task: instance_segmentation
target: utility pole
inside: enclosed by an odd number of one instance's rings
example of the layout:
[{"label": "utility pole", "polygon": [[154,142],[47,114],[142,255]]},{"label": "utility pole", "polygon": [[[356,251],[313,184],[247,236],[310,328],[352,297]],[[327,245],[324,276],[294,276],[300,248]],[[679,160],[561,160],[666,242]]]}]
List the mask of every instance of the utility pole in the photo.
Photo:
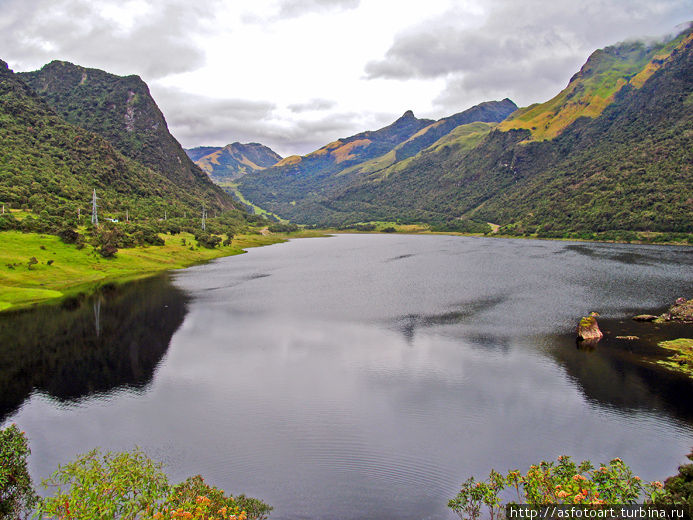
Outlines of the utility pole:
[{"label": "utility pole", "polygon": [[78,208],[78,222],[81,222],[81,208]]},{"label": "utility pole", "polygon": [[165,211],[165,217],[164,219],[166,222],[167,218],[167,211]]},{"label": "utility pole", "polygon": [[94,188],[93,192],[92,205],[92,220],[91,220],[93,225],[98,226],[97,204],[97,198],[96,193]]}]

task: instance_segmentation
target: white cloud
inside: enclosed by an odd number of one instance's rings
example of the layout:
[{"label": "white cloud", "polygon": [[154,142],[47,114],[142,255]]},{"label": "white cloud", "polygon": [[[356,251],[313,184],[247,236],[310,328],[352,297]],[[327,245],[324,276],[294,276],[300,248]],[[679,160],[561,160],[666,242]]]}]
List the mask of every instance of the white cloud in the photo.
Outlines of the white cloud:
[{"label": "white cloud", "polygon": [[558,92],[595,49],[636,37],[660,35],[674,30],[674,26],[690,16],[690,2],[683,0],[665,0],[657,2],[646,0],[585,0],[577,3],[572,0],[555,0],[549,3],[542,0],[490,0],[484,3],[488,10],[471,27],[466,23],[469,19],[469,11],[455,7],[439,16],[430,18],[399,33],[383,58],[366,63],[366,77],[403,81],[413,78],[444,78],[448,84],[436,99],[437,104],[449,109],[500,96],[507,96],[522,105],[544,100]]},{"label": "white cloud", "polygon": [[185,147],[253,140],[275,147],[280,154],[306,153],[330,141],[389,123],[409,108],[421,117],[443,117],[485,100],[509,97],[520,105],[545,100],[562,88],[594,49],[625,39],[661,33],[690,18],[690,0],[554,0],[428,0],[422,3],[393,0],[198,0],[0,0],[0,57],[16,70],[33,70],[56,58],[118,74],[139,74],[148,83],[173,132]]}]

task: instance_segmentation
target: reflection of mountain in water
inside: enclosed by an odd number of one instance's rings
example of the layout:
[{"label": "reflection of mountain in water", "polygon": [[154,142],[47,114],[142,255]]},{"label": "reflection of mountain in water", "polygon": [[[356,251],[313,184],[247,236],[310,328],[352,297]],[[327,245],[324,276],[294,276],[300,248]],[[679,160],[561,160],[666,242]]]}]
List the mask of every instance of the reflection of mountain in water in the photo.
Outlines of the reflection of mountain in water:
[{"label": "reflection of mountain in water", "polygon": [[98,294],[88,298],[67,300],[60,306],[47,306],[30,311],[0,316],[0,420],[16,410],[32,391],[41,390],[60,400],[71,400],[125,386],[136,388],[144,387],[151,381],[155,368],[167,350],[171,337],[182,322],[186,312],[186,295],[170,283],[166,275],[115,287],[105,288]]},{"label": "reflection of mountain in water", "polygon": [[[594,348],[579,348],[573,336],[561,336],[550,339],[550,352],[565,368],[567,372],[580,387],[587,398],[598,403],[623,410],[651,411],[658,410],[668,410],[675,416],[689,423],[693,418],[693,402],[690,398],[693,393],[693,380],[681,374],[669,372],[654,362],[667,354],[655,346],[660,341],[690,334],[690,328],[684,330],[685,325],[674,325],[656,328],[651,324],[643,324],[625,320],[600,320],[600,327],[609,333]],[[615,339],[619,335],[637,335],[641,340],[633,341]]]}]

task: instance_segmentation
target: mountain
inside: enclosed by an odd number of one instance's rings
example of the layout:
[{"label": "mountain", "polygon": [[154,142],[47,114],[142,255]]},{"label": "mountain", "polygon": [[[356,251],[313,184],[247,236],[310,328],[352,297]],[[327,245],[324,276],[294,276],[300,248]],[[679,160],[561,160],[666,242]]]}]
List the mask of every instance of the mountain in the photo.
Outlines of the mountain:
[{"label": "mountain", "polygon": [[[283,197],[278,194],[266,204],[277,213],[300,222],[315,224],[343,224],[374,220],[443,223],[453,228],[471,220],[497,223],[507,233],[552,236],[619,230],[642,231],[693,232],[693,36],[690,28],[667,43],[629,42],[594,52],[562,92],[549,101],[519,110],[495,127],[488,124],[461,125],[414,156],[389,165],[384,161],[377,167],[362,168],[362,173],[344,184],[305,201],[297,200],[295,206],[279,204]],[[286,182],[288,196],[296,181]],[[277,193],[281,186],[271,186]]]},{"label": "mountain", "polygon": [[190,188],[182,188],[160,173],[124,156],[100,135],[69,123],[56,112],[9,68],[5,62],[0,61],[0,171],[0,202],[16,207],[27,207],[38,213],[44,210],[53,215],[76,215],[78,207],[85,211],[90,208],[92,190],[97,189],[100,207],[107,211],[122,212],[128,208],[131,217],[163,215],[164,211],[173,216],[199,210],[201,200],[205,199],[210,204],[217,199],[216,194],[194,185]]},{"label": "mountain", "polygon": [[258,143],[250,143],[244,144],[235,142],[224,147],[200,147],[185,151],[189,157],[218,184],[234,180],[250,172],[270,167],[281,161],[282,157],[269,148]]},{"label": "mountain", "polygon": [[504,100],[483,103],[458,114],[435,121],[427,119],[419,119],[409,110],[393,123],[376,131],[366,131],[347,138],[339,139],[305,156],[289,156],[272,167],[240,180],[239,189],[246,198],[283,216],[293,219],[308,221],[307,217],[316,203],[354,183],[363,175],[374,172],[406,160],[461,125],[473,122],[499,122],[518,108],[511,100]]},{"label": "mountain", "polygon": [[122,154],[162,174],[180,188],[191,191],[206,201],[209,206],[220,208],[234,208],[234,202],[225,192],[210,182],[208,176],[195,165],[169,131],[163,115],[153,99],[145,82],[135,75],[122,77],[99,70],[86,68],[62,61],[53,61],[37,71],[18,74],[19,78],[27,84],[50,106],[69,123],[98,134],[107,140]]},{"label": "mountain", "polygon": [[184,149],[185,152],[192,161],[195,162],[207,155],[222,150],[223,147],[207,146],[201,146],[189,149]]}]

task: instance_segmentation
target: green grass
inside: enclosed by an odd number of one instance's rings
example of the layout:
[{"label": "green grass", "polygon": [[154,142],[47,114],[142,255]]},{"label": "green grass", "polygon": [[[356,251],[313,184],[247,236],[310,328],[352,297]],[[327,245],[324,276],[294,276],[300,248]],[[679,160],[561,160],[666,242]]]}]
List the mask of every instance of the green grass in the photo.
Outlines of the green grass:
[{"label": "green grass", "polygon": [[686,373],[689,377],[693,377],[693,339],[687,338],[681,338],[673,340],[660,342],[658,346],[675,352],[666,359],[658,361],[658,364],[662,365],[672,370]]},{"label": "green grass", "polygon": [[[165,239],[165,245],[120,249],[115,258],[105,259],[94,252],[90,245],[80,250],[76,246],[64,244],[56,236],[6,231],[0,233],[0,312],[52,301],[82,292],[90,292],[107,282],[122,282],[154,274],[165,270],[183,268],[219,257],[240,254],[247,248],[283,242],[289,237],[305,235],[301,233],[261,235],[241,235],[234,239],[232,245],[213,249],[199,248],[190,249],[190,244],[195,242],[192,235],[184,233],[177,235],[162,235]],[[30,267],[28,263],[33,256],[39,261]],[[310,232],[306,236],[320,236],[320,232]],[[47,264],[52,259],[52,265]]]}]

